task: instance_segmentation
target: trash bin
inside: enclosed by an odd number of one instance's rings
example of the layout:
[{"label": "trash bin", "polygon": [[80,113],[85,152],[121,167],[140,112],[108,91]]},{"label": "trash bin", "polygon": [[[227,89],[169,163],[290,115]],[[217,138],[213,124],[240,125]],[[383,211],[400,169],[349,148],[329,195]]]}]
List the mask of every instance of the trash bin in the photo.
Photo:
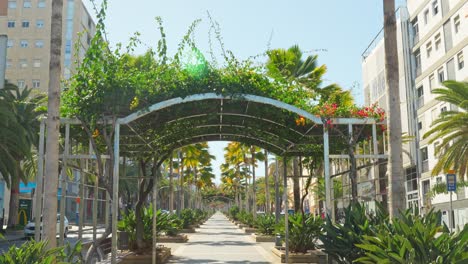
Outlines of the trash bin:
[{"label": "trash bin", "polygon": [[124,231],[117,231],[118,245],[118,249],[121,250],[125,250],[129,248],[129,237],[128,232]]}]

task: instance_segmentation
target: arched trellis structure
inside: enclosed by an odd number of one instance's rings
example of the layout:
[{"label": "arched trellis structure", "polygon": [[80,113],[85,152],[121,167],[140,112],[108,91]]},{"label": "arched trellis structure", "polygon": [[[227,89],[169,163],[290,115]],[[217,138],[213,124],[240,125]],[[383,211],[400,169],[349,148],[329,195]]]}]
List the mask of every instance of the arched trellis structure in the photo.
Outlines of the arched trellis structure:
[{"label": "arched trellis structure", "polygon": [[[337,137],[323,123],[322,119],[304,110],[274,99],[248,94],[224,95],[212,93],[190,95],[184,98],[179,97],[160,102],[124,117],[119,118],[115,121],[114,142],[113,184],[112,219],[112,263],[116,263],[117,243],[117,218],[118,204],[119,176],[119,162],[121,156],[127,156],[140,152],[147,152],[156,153],[161,157],[166,157],[174,150],[189,144],[206,141],[237,141],[259,146],[278,156],[286,157],[297,156],[310,156],[314,151],[313,144],[323,144],[326,197],[326,206],[327,214],[331,215],[331,207],[330,158],[347,158],[347,155],[329,155],[329,137]],[[372,125],[374,151],[372,155],[356,155],[356,158],[385,158],[385,155],[379,155],[377,150],[376,119],[339,118],[331,120],[331,124],[347,125],[352,132],[352,125]],[[61,123],[66,125],[65,148],[63,158],[83,158],[83,155],[71,155],[68,148],[69,142],[69,125],[80,125],[79,120],[63,119]],[[287,191],[284,191],[285,198],[286,226],[287,224]],[[44,149],[39,152],[40,160],[44,158]],[[43,168],[39,167],[39,179]],[[286,190],[287,181],[285,176],[284,182]],[[45,134],[41,131],[41,141]],[[286,253],[288,248],[286,243]]]}]

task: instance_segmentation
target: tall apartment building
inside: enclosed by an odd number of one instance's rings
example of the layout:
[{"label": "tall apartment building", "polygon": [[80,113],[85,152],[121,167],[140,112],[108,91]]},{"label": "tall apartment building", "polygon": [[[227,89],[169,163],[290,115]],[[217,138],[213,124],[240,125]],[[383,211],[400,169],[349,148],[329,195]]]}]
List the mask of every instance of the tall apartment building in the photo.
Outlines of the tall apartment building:
[{"label": "tall apartment building", "polygon": [[[401,7],[396,11],[397,21],[397,36],[398,50],[399,72],[399,81],[402,123],[402,133],[406,136],[416,138],[417,134],[416,128],[416,112],[413,100],[414,96],[414,92],[412,88],[411,53],[411,34],[409,24],[409,14],[406,7]],[[386,91],[385,66],[385,55],[383,33],[383,28],[373,40],[362,55],[363,61],[362,60],[363,83],[365,99],[365,105],[377,104],[388,112],[388,107]],[[413,140],[403,143],[403,164],[406,181],[406,199],[408,208],[419,208],[418,179],[417,167],[418,151],[416,140]],[[379,170],[378,179],[386,178],[389,176],[383,173],[387,169]],[[382,192],[383,200],[385,200],[386,193]]]},{"label": "tall apartment building", "polygon": [[[407,7],[401,7],[398,12],[399,16],[398,29],[398,48],[400,79],[400,93],[402,116],[402,129],[408,136],[413,136],[415,140],[405,143],[403,147],[404,170],[406,175],[406,198],[408,207],[418,208],[422,212],[432,207],[442,211],[444,221],[449,225],[449,195],[441,194],[431,197],[430,188],[439,183],[445,182],[445,175],[442,174],[431,178],[431,171],[437,161],[434,150],[438,143],[429,144],[427,139],[423,139],[423,135],[429,130],[433,121],[437,119],[440,113],[455,107],[435,100],[436,95],[432,94],[431,90],[442,85],[439,84],[445,80],[468,81],[468,71],[464,61],[464,56],[468,51],[468,27],[466,23],[468,16],[468,0],[407,0]],[[366,103],[378,102],[382,107],[386,108],[383,35],[375,39],[363,55],[363,82]],[[468,188],[459,188],[457,193],[453,195],[453,204],[454,212],[452,225],[462,226],[468,222]]]},{"label": "tall apartment building", "polygon": [[[454,108],[454,106],[435,100],[436,95],[432,94],[431,90],[439,86],[443,80],[451,80],[468,81],[468,69],[464,62],[464,54],[468,54],[468,27],[467,23],[468,13],[468,0],[408,0],[407,4],[414,38],[412,50],[415,73],[414,86],[416,93],[419,148],[420,154],[419,166],[421,175],[420,180],[420,190],[422,197],[421,204],[425,207],[431,206],[443,211],[443,219],[448,225],[449,221],[449,194],[437,195],[431,199],[427,194],[431,187],[438,183],[445,182],[445,174],[434,177],[430,176],[432,169],[438,160],[434,152],[439,141],[429,144],[427,139],[423,139],[422,135],[428,131],[441,112]],[[452,225],[462,226],[468,222],[468,188],[459,188],[454,197],[453,207],[454,209]]]},{"label": "tall apartment building", "polygon": [[[21,88],[31,87],[47,93],[49,81],[49,72],[52,0],[0,0],[0,35],[7,35],[7,45],[6,68],[5,79]],[[64,0],[62,30],[63,37],[62,42],[62,73],[64,79],[68,79],[72,75],[75,65],[74,61],[83,57],[93,35],[95,31],[95,23],[81,0]],[[8,216],[10,191],[6,190],[5,182],[0,178],[0,215],[3,207],[6,215],[5,222]],[[31,192],[25,192],[22,196],[27,199],[31,197]],[[76,57],[75,46],[79,52]]]},{"label": "tall apartment building", "polygon": [[[7,5],[7,16],[2,18],[0,22],[0,34],[6,34],[8,37],[8,43],[6,69],[6,79],[12,83],[16,84],[20,87],[26,86],[36,88],[46,92],[48,87],[50,50],[51,26],[51,6],[52,0],[0,0]],[[64,0],[63,19],[63,29],[62,66],[63,76],[66,80],[71,76],[74,66],[75,45],[78,45],[78,53],[80,57],[84,56],[85,51],[89,45],[92,36],[95,30],[95,24],[81,0]],[[81,39],[79,36],[82,31]]]}]

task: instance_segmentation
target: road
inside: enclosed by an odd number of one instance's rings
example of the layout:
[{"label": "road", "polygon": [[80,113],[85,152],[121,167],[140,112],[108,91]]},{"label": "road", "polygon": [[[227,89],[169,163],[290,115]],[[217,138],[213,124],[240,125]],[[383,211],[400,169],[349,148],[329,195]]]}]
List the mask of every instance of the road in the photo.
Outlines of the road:
[{"label": "road", "polygon": [[[29,238],[19,238],[21,239],[10,241],[0,241],[0,253],[2,253],[6,251],[12,246],[19,246],[29,240],[27,239]],[[83,234],[82,242],[84,243],[91,242],[93,238],[93,232],[92,228],[90,229],[84,229]],[[78,240],[78,233],[73,231],[70,231],[66,240],[66,241],[72,244],[73,246]],[[103,228],[98,228],[97,230],[98,238],[100,234],[104,233],[105,229]]]}]

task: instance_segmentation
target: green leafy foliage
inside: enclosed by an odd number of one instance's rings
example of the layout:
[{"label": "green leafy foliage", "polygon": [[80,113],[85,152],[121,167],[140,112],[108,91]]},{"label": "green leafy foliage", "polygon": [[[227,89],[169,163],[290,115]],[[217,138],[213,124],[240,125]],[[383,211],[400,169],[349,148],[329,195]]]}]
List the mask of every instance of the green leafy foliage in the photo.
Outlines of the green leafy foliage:
[{"label": "green leafy foliage", "polygon": [[[175,236],[182,227],[182,221],[175,215],[167,213],[162,213],[161,210],[156,210],[156,227],[157,235],[165,234],[169,236]],[[118,223],[118,230],[127,232],[129,236],[129,244],[131,249],[135,249],[137,245],[136,244],[136,220],[134,211],[129,211],[127,214],[123,213],[122,218]],[[152,205],[147,206],[142,209],[142,219],[144,228],[144,232],[143,241],[150,243],[152,240],[153,214]]]},{"label": "green leafy foliage", "polygon": [[367,215],[365,207],[358,203],[352,203],[345,209],[345,215],[344,224],[333,223],[330,218],[327,218],[324,226],[324,233],[320,235],[320,239],[323,243],[323,248],[326,253],[339,263],[351,263],[358,258],[364,256],[365,250],[354,245],[361,244],[364,236],[372,236],[374,233],[372,226],[378,223],[383,223],[388,222],[388,217],[379,206],[376,212],[376,215],[371,217]]},{"label": "green leafy foliage", "polygon": [[258,215],[255,221],[255,226],[260,234],[271,236],[274,235],[275,227],[275,216],[272,214],[267,214],[263,215]]},{"label": "green leafy foliage", "polygon": [[0,255],[0,263],[9,264],[41,264],[64,263],[82,263],[81,248],[81,242],[76,243],[73,247],[69,244],[64,247],[59,247],[52,249],[47,249],[47,241],[40,241],[38,242],[31,240],[24,243],[19,247],[14,246],[10,247],[7,251]]},{"label": "green leafy foliage", "polygon": [[396,217],[390,225],[386,225],[380,224],[375,227],[376,230],[374,235],[364,235],[362,243],[355,245],[365,251],[365,256],[359,258],[354,262],[361,263],[394,263],[417,264],[468,263],[468,225],[461,232],[453,233],[449,233],[447,227],[441,225],[441,213],[431,211],[424,216],[413,215],[409,209],[397,219]]},{"label": "green leafy foliage", "polygon": [[251,226],[253,223],[253,214],[244,210],[242,210],[238,213],[237,217],[239,221],[246,225]]},{"label": "green leafy foliage", "polygon": [[231,206],[233,207],[229,208],[229,212],[228,210],[229,216],[230,218],[236,221],[240,219],[238,219],[239,207],[237,206]]},{"label": "green leafy foliage", "polygon": [[[289,244],[289,248],[292,252],[296,252],[305,253],[309,250],[317,249],[317,241],[320,235],[322,235],[323,220],[321,218],[310,215],[303,215],[299,212],[288,217]],[[276,229],[277,232],[281,234],[284,239],[285,235],[285,225],[283,219],[282,223],[279,223]]]}]

